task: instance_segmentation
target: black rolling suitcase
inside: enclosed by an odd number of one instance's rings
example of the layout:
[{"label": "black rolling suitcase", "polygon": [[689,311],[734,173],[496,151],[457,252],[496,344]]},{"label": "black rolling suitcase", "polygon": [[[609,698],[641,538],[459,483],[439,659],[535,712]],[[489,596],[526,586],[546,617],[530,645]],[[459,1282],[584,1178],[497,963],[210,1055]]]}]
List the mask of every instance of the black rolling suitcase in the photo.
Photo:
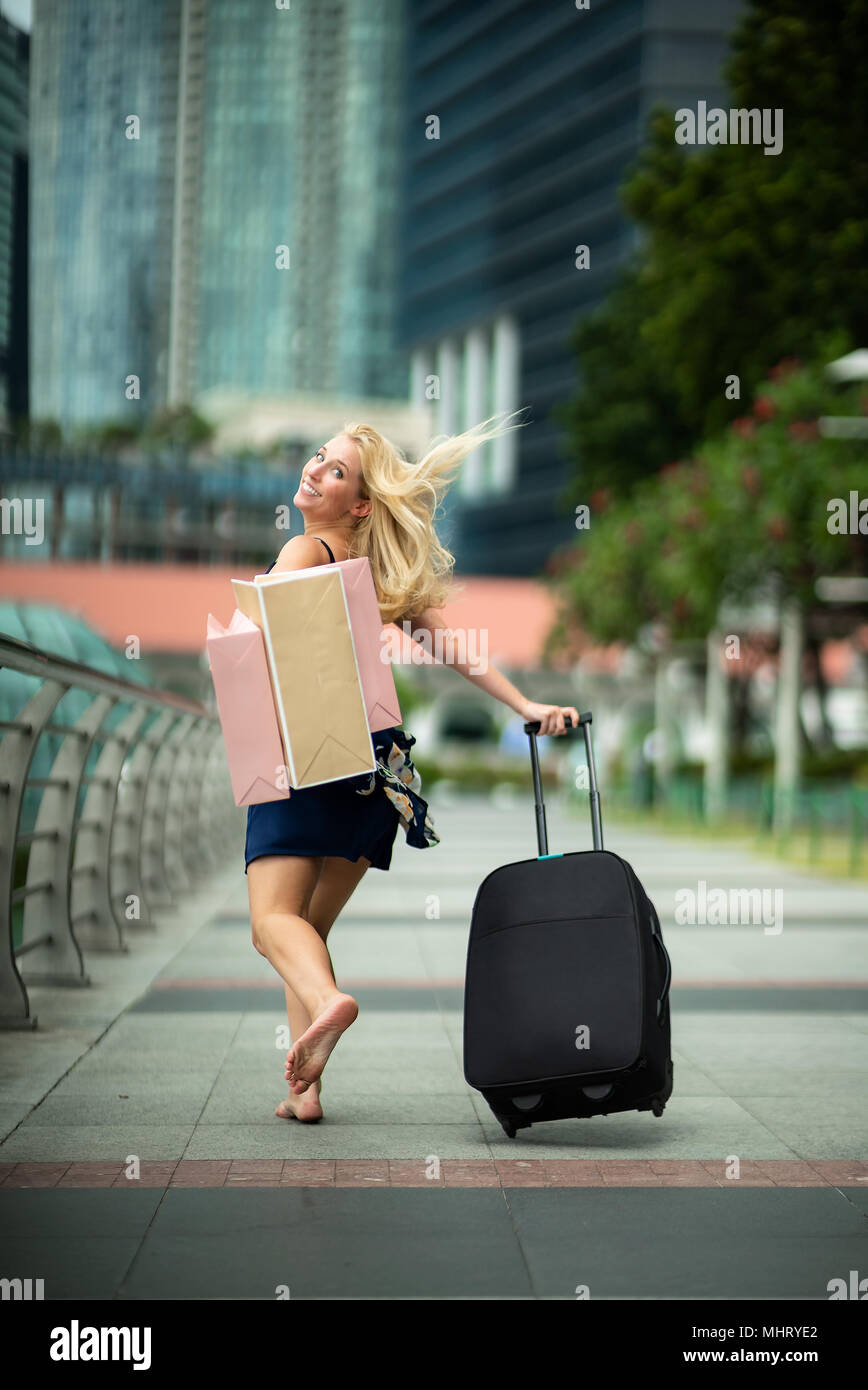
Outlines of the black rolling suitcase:
[{"label": "black rolling suitcase", "polygon": [[468,946],[464,1011],[464,1076],[469,1085],[480,1091],[509,1137],[536,1122],[645,1109],[660,1117],[673,1089],[669,996],[671,969],[657,914],[629,863],[603,848],[599,801],[590,734],[591,713],[580,716],[586,744],[594,851],[549,855],[536,737],[540,724],[528,724],[535,797],[539,857],[494,869],[480,885],[474,905]]}]

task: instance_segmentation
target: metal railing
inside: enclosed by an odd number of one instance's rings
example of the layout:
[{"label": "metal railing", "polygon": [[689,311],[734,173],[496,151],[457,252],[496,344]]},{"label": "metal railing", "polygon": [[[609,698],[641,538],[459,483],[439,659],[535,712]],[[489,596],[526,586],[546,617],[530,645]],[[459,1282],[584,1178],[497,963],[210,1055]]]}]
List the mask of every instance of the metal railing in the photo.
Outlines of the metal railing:
[{"label": "metal railing", "polygon": [[11,715],[7,694],[0,729],[0,1028],[35,1028],[37,1020],[30,1012],[26,984],[88,986],[83,951],[128,951],[130,939],[154,927],[154,912],[174,905],[221,864],[236,845],[243,822],[242,809],[235,807],[219,722],[214,714],[195,701],[113,677],[0,633],[0,666],[6,685],[25,689],[24,704]]},{"label": "metal railing", "polygon": [[[785,854],[795,836],[803,838],[806,863],[819,863],[829,843],[835,844],[851,875],[862,873],[868,836],[868,786],[849,783],[815,785],[805,784],[789,795],[785,829],[776,830],[774,823],[775,792],[772,779],[748,777],[733,780],[728,789],[723,818],[753,828],[760,847],[772,847]],[[652,804],[665,816],[669,812],[677,820],[708,824],[702,780],[696,778],[674,777],[670,783],[665,803],[659,799]],[[608,798],[613,807],[627,814],[637,809],[647,812],[651,803],[639,797],[635,788],[619,786],[612,789]]]}]

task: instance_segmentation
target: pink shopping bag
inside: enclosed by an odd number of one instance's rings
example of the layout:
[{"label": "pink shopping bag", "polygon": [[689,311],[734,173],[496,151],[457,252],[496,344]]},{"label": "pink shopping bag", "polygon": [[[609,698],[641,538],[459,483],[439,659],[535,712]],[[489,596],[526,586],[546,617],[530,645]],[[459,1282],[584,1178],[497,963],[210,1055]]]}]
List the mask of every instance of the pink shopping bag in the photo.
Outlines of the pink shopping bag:
[{"label": "pink shopping bag", "polygon": [[206,644],[221,726],[225,744],[235,804],[240,806],[287,799],[290,795],[286,756],[283,748],[261,630],[237,608],[226,628],[212,614],[208,614]]}]

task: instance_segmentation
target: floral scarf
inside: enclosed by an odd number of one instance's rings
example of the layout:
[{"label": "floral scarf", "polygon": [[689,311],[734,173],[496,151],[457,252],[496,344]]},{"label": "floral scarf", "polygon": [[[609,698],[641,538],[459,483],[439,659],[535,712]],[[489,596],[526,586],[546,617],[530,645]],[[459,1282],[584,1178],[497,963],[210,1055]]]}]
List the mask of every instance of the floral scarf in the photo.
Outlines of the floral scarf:
[{"label": "floral scarf", "polygon": [[426,803],[419,794],[421,787],[421,777],[407,754],[416,740],[396,727],[372,736],[375,750],[376,772],[371,774],[367,785],[356,790],[358,795],[368,796],[375,790],[379,782],[398,813],[405,831],[407,843],[412,847],[423,848],[440,842]]}]

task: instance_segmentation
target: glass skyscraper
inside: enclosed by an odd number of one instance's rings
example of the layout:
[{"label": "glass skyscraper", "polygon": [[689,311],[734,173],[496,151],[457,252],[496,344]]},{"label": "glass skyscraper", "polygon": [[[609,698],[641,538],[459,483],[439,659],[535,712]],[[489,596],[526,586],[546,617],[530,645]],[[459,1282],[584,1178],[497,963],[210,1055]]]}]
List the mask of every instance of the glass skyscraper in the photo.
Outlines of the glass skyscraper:
[{"label": "glass skyscraper", "polygon": [[[583,11],[565,0],[471,0],[408,0],[408,104],[401,313],[402,340],[412,351],[413,400],[429,407],[436,430],[463,428],[501,409],[531,406],[534,424],[472,456],[448,500],[452,547],[465,573],[530,574],[540,569],[554,548],[575,536],[574,521],[557,508],[567,477],[551,409],[576,390],[576,359],[569,340],[577,318],[601,303],[616,271],[634,247],[635,232],[619,208],[617,190],[640,148],[652,106],[676,107],[724,98],[720,72],[740,0],[595,0]],[[588,246],[587,269],[577,267],[577,246]]]},{"label": "glass skyscraper", "polygon": [[[154,0],[130,6],[125,0],[35,0],[33,34],[31,279],[33,287],[32,414],[69,423],[149,415],[163,405],[193,402],[212,389],[269,396],[296,392],[406,398],[407,356],[395,347],[397,185],[400,144],[401,0],[296,0],[285,9],[256,0]],[[133,374],[141,381],[141,403],[126,399],[125,382]]]},{"label": "glass skyscraper", "polygon": [[[31,188],[30,249],[31,323],[31,415],[68,424],[113,419],[133,420],[163,404],[166,390],[178,69],[179,6],[171,0],[151,0],[145,5],[128,5],[119,0],[34,1],[31,41]],[[128,399],[125,383],[132,375],[139,379],[140,400]]]},{"label": "glass skyscraper", "polygon": [[8,429],[13,417],[23,417],[27,410],[27,242],[27,153],[29,37],[0,15],[0,430]]}]

